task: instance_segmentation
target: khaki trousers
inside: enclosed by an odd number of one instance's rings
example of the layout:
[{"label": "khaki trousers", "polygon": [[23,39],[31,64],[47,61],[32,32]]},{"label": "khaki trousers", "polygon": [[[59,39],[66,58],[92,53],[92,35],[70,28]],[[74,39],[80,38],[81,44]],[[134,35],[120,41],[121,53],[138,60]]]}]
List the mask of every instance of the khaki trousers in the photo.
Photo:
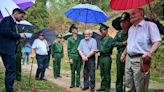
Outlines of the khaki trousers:
[{"label": "khaki trousers", "polygon": [[140,68],[141,70],[141,64],[140,66],[141,62],[141,57],[137,56],[139,57],[131,57],[127,55],[126,56],[125,71],[125,92],[148,92],[148,88],[150,73],[146,74],[142,72],[141,72]]}]

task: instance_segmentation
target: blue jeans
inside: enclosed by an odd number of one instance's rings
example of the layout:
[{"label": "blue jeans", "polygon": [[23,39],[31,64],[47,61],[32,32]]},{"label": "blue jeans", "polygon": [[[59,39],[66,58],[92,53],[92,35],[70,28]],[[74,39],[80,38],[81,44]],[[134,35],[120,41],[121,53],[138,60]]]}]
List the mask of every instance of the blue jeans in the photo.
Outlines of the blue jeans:
[{"label": "blue jeans", "polygon": [[3,62],[4,65],[6,69],[5,74],[5,84],[6,92],[13,92],[14,91],[13,86],[15,77],[16,69],[16,64],[15,55],[12,55],[0,54],[2,58]]},{"label": "blue jeans", "polygon": [[31,53],[26,52],[24,53],[24,57],[22,63],[24,65],[25,61],[28,65],[29,55]]},{"label": "blue jeans", "polygon": [[41,79],[45,78],[44,77],[45,72],[46,68],[47,61],[48,59],[48,55],[38,55],[37,53],[36,57],[38,66],[36,73],[36,76],[34,77]]}]

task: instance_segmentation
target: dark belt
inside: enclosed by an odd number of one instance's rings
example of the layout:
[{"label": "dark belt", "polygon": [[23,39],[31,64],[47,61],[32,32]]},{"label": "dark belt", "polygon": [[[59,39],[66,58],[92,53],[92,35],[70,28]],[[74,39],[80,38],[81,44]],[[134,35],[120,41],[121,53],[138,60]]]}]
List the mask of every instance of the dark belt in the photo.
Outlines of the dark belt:
[{"label": "dark belt", "polygon": [[136,57],[140,57],[144,54],[139,54],[131,55],[127,53],[128,56],[132,58]]}]

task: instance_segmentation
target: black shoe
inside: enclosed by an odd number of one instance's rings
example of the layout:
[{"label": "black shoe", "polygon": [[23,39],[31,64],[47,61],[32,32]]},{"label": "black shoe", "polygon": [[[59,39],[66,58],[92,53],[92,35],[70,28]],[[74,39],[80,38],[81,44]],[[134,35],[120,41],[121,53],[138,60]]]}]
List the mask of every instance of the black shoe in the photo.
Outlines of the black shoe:
[{"label": "black shoe", "polygon": [[60,75],[56,77],[62,78]]},{"label": "black shoe", "polygon": [[37,77],[35,77],[35,80],[39,80],[39,78]]},{"label": "black shoe", "polygon": [[47,79],[45,78],[40,78],[40,80],[47,81]]},{"label": "black shoe", "polygon": [[76,86],[71,85],[70,88],[74,88]]},{"label": "black shoe", "polygon": [[82,88],[82,90],[86,90],[90,88],[89,87],[86,87]]},{"label": "black shoe", "polygon": [[79,88],[81,86],[77,85],[75,86]]},{"label": "black shoe", "polygon": [[91,88],[90,92],[94,92],[96,90],[92,89]]},{"label": "black shoe", "polygon": [[95,91],[105,91],[105,89],[101,88],[100,88]]}]

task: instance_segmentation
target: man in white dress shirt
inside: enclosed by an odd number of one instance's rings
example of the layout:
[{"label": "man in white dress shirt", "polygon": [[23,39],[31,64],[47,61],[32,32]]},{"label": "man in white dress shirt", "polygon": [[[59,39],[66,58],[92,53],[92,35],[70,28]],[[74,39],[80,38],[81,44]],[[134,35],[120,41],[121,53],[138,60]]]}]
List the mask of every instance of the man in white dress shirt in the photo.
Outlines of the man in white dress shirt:
[{"label": "man in white dress shirt", "polygon": [[35,57],[35,53],[36,53],[36,57],[38,66],[35,77],[36,80],[47,80],[43,77],[45,76],[46,65],[48,58],[48,48],[49,50],[48,46],[47,41],[46,42],[44,35],[45,37],[44,33],[40,33],[39,36],[39,38],[34,40],[32,47],[32,55],[31,55],[33,59]]},{"label": "man in white dress shirt", "polygon": [[125,55],[126,55],[125,72],[125,92],[146,92],[148,91],[148,87],[150,74],[149,67],[150,69],[150,63],[152,56],[158,48],[159,48],[161,39],[160,36],[159,30],[155,23],[147,21],[144,20],[144,9],[140,8],[138,8],[133,10],[132,11],[130,19],[130,20],[133,25],[130,28],[128,34],[127,46],[126,49],[122,55],[121,58],[123,60],[125,59]]}]

